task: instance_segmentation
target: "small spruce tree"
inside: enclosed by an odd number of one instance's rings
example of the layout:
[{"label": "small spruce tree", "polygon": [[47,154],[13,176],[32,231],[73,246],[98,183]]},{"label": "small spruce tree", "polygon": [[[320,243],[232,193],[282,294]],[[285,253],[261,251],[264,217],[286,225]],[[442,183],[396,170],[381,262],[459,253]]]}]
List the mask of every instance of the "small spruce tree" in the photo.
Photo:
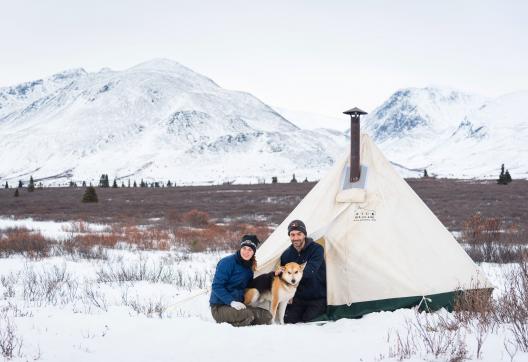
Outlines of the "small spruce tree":
[{"label": "small spruce tree", "polygon": [[278,179],[277,176],[273,176],[272,179],[272,184],[278,183]]},{"label": "small spruce tree", "polygon": [[82,183],[82,187],[86,187],[86,183],[84,180]]},{"label": "small spruce tree", "polygon": [[297,183],[297,181],[295,175],[296,174],[293,174],[292,179],[291,178],[290,183]]},{"label": "small spruce tree", "polygon": [[27,189],[29,192],[33,192],[35,188],[34,181],[33,177],[31,175],[30,178],[29,183]]},{"label": "small spruce tree", "polygon": [[82,198],[82,202],[87,203],[94,202],[98,202],[98,199],[95,188],[92,186],[88,186],[90,187],[87,187],[84,194]]},{"label": "small spruce tree", "polygon": [[109,183],[109,179],[107,174],[102,174],[100,178],[99,185],[100,187],[107,188],[110,186]]},{"label": "small spruce tree", "polygon": [[428,174],[427,169],[424,169],[423,176],[425,178],[429,177]]},{"label": "small spruce tree", "polygon": [[171,187],[172,185],[171,181],[169,180],[168,180],[166,185],[168,186],[166,187]]},{"label": "small spruce tree", "polygon": [[4,188],[7,189],[9,188],[8,182],[6,181]]},{"label": "small spruce tree", "polygon": [[117,188],[118,186],[117,187],[117,182],[115,178],[112,185],[112,188]]},{"label": "small spruce tree", "polygon": [[21,180],[19,180],[18,187],[18,188],[22,188],[23,186],[23,184]]},{"label": "small spruce tree", "polygon": [[508,170],[507,169],[504,175],[505,182],[508,183],[512,182],[512,178]]},{"label": "small spruce tree", "polygon": [[135,180],[133,183],[133,187],[136,188],[137,186],[137,184]]},{"label": "small spruce tree", "polygon": [[507,183],[504,168],[504,164],[502,164],[501,167],[501,172],[497,181],[498,184],[506,185]]}]

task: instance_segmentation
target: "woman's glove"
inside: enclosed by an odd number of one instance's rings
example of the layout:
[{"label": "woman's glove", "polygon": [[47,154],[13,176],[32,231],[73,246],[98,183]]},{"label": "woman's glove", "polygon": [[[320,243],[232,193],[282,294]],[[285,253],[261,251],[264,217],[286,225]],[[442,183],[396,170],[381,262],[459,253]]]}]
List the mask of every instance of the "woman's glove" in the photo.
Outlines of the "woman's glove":
[{"label": "woman's glove", "polygon": [[246,308],[245,304],[242,303],[237,301],[232,301],[230,304],[231,307],[236,309],[237,310],[241,310]]}]

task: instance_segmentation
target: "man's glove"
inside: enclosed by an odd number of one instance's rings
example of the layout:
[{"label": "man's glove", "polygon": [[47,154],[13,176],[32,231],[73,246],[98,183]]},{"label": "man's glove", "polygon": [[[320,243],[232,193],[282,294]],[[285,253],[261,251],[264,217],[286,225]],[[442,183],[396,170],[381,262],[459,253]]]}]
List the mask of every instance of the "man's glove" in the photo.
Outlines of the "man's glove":
[{"label": "man's glove", "polygon": [[241,310],[246,308],[246,305],[240,302],[236,301],[232,301],[230,304],[231,307],[236,309],[237,310]]}]

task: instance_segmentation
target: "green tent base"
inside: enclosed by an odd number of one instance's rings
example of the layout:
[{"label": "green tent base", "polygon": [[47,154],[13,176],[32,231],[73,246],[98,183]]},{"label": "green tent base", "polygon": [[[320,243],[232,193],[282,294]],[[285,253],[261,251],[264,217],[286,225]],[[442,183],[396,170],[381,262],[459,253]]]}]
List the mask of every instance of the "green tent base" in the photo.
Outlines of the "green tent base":
[{"label": "green tent base", "polygon": [[444,308],[452,312],[456,299],[464,294],[473,291],[488,291],[491,297],[492,288],[486,288],[484,289],[475,289],[464,291],[459,290],[451,292],[435,294],[424,296],[418,296],[394,298],[355,303],[348,305],[328,305],[326,314],[320,316],[312,321],[336,320],[343,318],[359,318],[368,313],[384,311],[392,311],[403,308],[411,308],[419,305],[421,311],[433,311]]}]

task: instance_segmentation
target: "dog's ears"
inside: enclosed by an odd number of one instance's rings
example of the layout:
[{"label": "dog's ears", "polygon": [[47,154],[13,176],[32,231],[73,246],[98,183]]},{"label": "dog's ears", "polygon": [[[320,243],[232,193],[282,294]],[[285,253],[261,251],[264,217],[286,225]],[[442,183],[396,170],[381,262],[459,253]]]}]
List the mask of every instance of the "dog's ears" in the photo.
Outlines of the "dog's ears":
[{"label": "dog's ears", "polygon": [[307,262],[304,263],[300,265],[301,270],[302,272],[307,264]]}]

